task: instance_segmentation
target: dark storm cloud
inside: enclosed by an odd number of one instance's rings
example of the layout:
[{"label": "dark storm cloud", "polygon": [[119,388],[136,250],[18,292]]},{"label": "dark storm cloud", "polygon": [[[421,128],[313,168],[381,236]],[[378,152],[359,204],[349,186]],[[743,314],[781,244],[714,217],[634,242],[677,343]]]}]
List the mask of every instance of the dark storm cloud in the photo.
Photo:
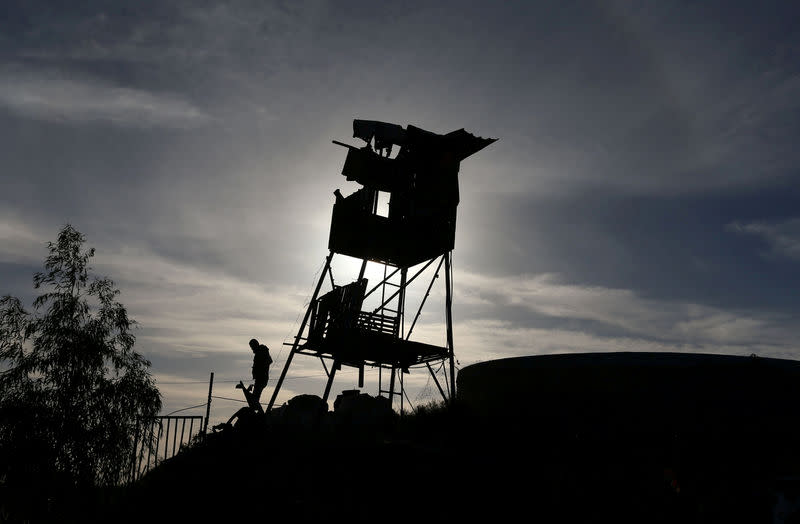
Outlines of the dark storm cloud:
[{"label": "dark storm cloud", "polygon": [[505,69],[486,84],[509,82],[506,97],[491,96],[498,118],[505,122],[503,139],[527,162],[531,169],[516,173],[517,182],[534,191],[571,190],[575,187],[611,187],[619,193],[684,193],[742,186],[749,187],[785,177],[798,160],[791,136],[797,136],[797,61],[786,56],[796,55],[797,39],[782,17],[793,17],[790,6],[760,22],[765,26],[778,21],[769,37],[753,29],[751,15],[760,20],[765,17],[760,6],[733,18],[723,7],[673,9],[660,4],[641,9],[624,8],[608,2],[600,7],[583,4],[581,9],[565,9],[571,16],[545,20],[545,30],[534,24],[523,41],[522,60],[506,60]]}]

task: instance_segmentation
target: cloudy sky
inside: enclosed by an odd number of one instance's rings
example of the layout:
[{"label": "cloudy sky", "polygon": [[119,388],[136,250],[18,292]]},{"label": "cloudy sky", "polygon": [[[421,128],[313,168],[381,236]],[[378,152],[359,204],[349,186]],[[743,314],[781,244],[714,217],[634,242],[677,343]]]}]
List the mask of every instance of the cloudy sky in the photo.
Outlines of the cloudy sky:
[{"label": "cloudy sky", "polygon": [[[462,163],[454,269],[455,350],[460,366],[508,356],[591,351],[671,351],[800,358],[800,99],[800,28],[795,2],[320,2],[43,2],[3,2],[0,19],[0,291],[33,300],[32,277],[62,225],[72,223],[97,250],[93,268],[117,282],[130,315],[139,322],[136,348],[149,359],[165,400],[164,413],[205,402],[209,372],[216,373],[215,395],[239,398],[233,383],[249,378],[251,355],[246,342],[254,336],[271,347],[278,376],[326,255],[333,190],[348,194],[359,187],[340,175],[345,152],[330,140],[352,142],[353,118],[382,120],[444,133],[460,128],[499,141]],[[278,402],[298,394],[323,392],[324,371],[316,359],[296,357]],[[418,329],[423,340],[444,344],[443,310],[434,300]],[[420,403],[438,398],[425,371],[406,376],[410,401]],[[226,418],[242,404],[215,398],[211,421]],[[356,385],[356,375],[344,369],[330,396]],[[336,259],[335,277],[346,282],[354,262]],[[368,371],[366,392],[378,393]]]}]

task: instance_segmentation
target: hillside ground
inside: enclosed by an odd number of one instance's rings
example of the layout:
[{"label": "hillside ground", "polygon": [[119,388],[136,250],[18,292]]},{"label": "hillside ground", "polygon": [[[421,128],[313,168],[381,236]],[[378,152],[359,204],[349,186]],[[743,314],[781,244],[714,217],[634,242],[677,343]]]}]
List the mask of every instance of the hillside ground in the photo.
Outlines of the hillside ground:
[{"label": "hillside ground", "polygon": [[[309,427],[284,427],[277,425],[241,426],[212,434],[154,470],[97,513],[106,521],[141,522],[153,519],[172,521],[239,521],[243,519],[313,521],[332,519],[433,522],[442,519],[488,518],[497,521],[526,518],[563,522],[643,521],[650,522],[790,522],[792,493],[799,484],[789,473],[799,470],[797,457],[743,438],[723,439],[709,435],[596,436],[545,431],[533,421],[479,420],[458,409],[438,405],[378,426],[352,424],[333,433]],[[785,520],[775,520],[782,503]]]}]

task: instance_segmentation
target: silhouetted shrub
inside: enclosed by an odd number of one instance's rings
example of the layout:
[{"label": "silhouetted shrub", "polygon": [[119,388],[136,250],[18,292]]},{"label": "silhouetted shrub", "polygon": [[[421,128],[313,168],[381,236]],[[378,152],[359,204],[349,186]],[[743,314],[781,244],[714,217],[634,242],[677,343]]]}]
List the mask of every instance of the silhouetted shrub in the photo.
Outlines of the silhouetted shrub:
[{"label": "silhouetted shrub", "polygon": [[83,250],[84,236],[68,224],[60,232],[56,243],[48,243],[49,254],[44,263],[44,271],[34,274],[34,287],[45,291],[33,301],[34,313],[27,312],[18,298],[6,295],[0,299],[0,388],[0,481],[4,490],[19,490],[45,498],[57,490],[116,485],[122,481],[133,454],[139,421],[156,415],[161,407],[161,397],[149,373],[149,362],[133,349],[135,338],[131,331],[135,323],[116,299],[119,292],[108,277],[90,277],[89,259],[94,255],[94,249]]}]

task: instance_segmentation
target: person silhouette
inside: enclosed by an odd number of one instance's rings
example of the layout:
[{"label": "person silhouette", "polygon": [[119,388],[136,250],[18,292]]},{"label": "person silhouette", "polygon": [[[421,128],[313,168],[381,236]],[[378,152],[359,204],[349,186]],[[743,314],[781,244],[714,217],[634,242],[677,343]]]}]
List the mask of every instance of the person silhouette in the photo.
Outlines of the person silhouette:
[{"label": "person silhouette", "polygon": [[271,357],[267,346],[259,343],[257,339],[253,338],[249,343],[251,349],[254,355],[252,369],[252,376],[255,383],[248,389],[252,389],[253,402],[258,403],[262,392],[267,383],[269,367],[273,361]]}]

